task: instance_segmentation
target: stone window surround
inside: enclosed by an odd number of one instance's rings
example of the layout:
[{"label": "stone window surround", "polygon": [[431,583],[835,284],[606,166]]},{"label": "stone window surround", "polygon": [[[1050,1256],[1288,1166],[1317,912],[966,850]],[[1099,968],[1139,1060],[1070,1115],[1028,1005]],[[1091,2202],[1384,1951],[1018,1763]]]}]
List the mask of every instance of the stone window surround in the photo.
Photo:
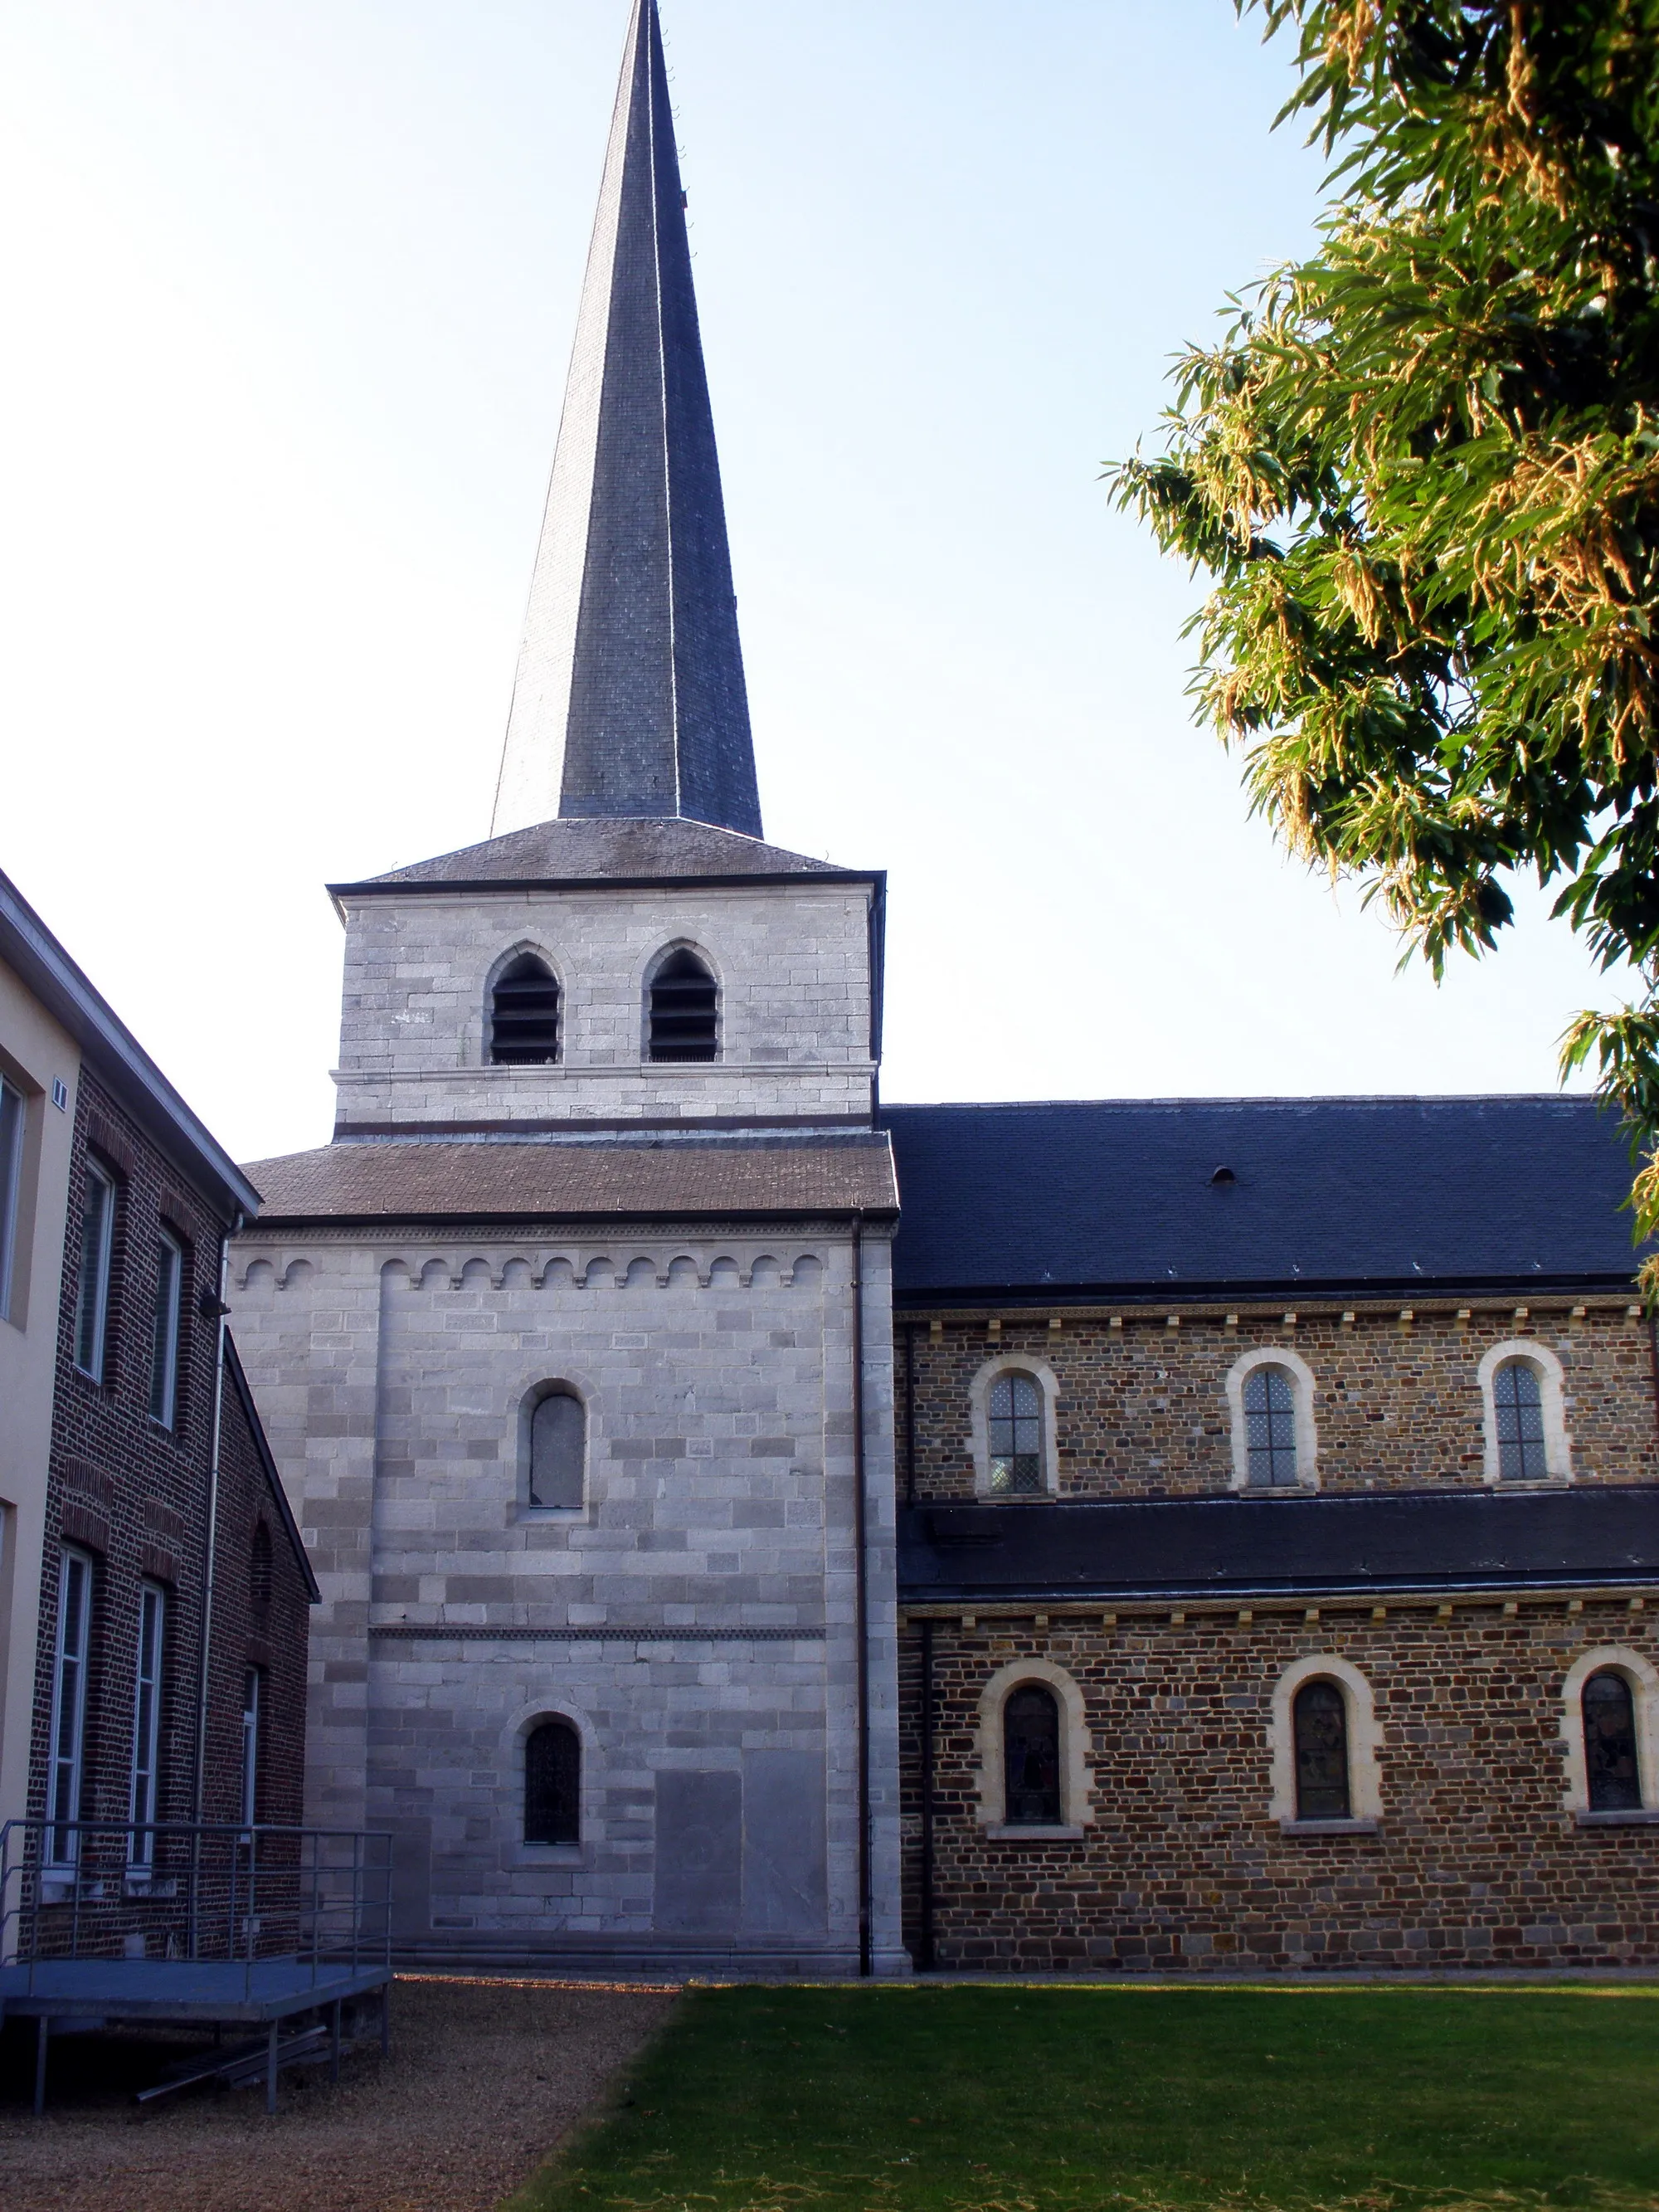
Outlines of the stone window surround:
[{"label": "stone window surround", "polygon": [[[595,1462],[596,1395],[592,1385],[570,1370],[553,1375],[540,1375],[520,1392],[517,1410],[514,1509],[518,1520],[578,1525],[589,1520],[592,1499],[592,1472]],[[537,1407],[544,1398],[559,1393],[575,1397],[584,1413],[584,1459],[582,1474],[582,1504],[578,1507],[540,1506],[529,1503],[532,1419]]]},{"label": "stone window surround", "polygon": [[[1283,1670],[1273,1692],[1271,1723],[1272,1793],[1268,1813],[1285,1836],[1310,1837],[1376,1833],[1382,1821],[1379,1757],[1382,1736],[1369,1680],[1352,1662],[1329,1652],[1305,1656]],[[1294,1706],[1297,1693],[1310,1681],[1330,1680],[1342,1693],[1346,1708],[1351,1814],[1346,1820],[1303,1820],[1297,1815]]]},{"label": "stone window surround", "polygon": [[[1315,1380],[1311,1369],[1297,1352],[1285,1346],[1258,1346],[1239,1355],[1228,1372],[1224,1385],[1231,1425],[1232,1469],[1228,1487],[1263,1496],[1302,1494],[1319,1488],[1316,1422],[1314,1411]],[[1279,1365],[1291,1376],[1294,1399],[1294,1429],[1297,1454],[1297,1480],[1293,1485],[1253,1485],[1250,1480],[1247,1418],[1243,1403],[1245,1380],[1256,1367]]]},{"label": "stone window surround", "polygon": [[[641,1066],[648,1067],[719,1065],[726,1060],[726,982],[722,965],[702,941],[682,935],[656,947],[641,963],[635,977],[635,994],[639,1010],[638,1055]],[[658,972],[671,957],[682,951],[690,952],[706,967],[715,985],[715,1052],[713,1062],[656,1062],[650,1055],[651,990]]]},{"label": "stone window surround", "polygon": [[990,1486],[989,1401],[992,1384],[1000,1376],[1010,1373],[1026,1374],[1038,1384],[1042,1397],[1042,1495],[1051,1496],[1058,1490],[1056,1444],[1059,1387],[1053,1369],[1042,1359],[1012,1352],[997,1354],[984,1363],[974,1376],[969,1385],[970,1431],[968,1442],[973,1462],[975,1494],[1007,1503],[1008,1494],[994,1492]]},{"label": "stone window surround", "polygon": [[[547,1066],[561,1066],[564,1058],[568,982],[564,963],[545,942],[525,937],[502,951],[489,966],[483,980],[480,1015],[480,1060],[486,1070],[501,1065],[490,1058],[495,990],[499,979],[509,965],[526,953],[542,961],[550,970],[559,992],[558,1057],[554,1062],[532,1064],[539,1072],[544,1074]],[[506,1066],[507,1074],[523,1074],[522,1066]]]},{"label": "stone window surround", "polygon": [[1478,1377],[1481,1395],[1484,1446],[1483,1480],[1490,1486],[1527,1486],[1522,1478],[1502,1478],[1494,1395],[1495,1376],[1498,1367],[1516,1358],[1523,1359],[1536,1370],[1540,1382],[1547,1474],[1531,1481],[1571,1482],[1571,1437],[1566,1429],[1563,1368],[1556,1354],[1536,1339],[1508,1340],[1491,1347],[1480,1361]]},{"label": "stone window surround", "polygon": [[[1092,1778],[1088,1759],[1091,1741],[1082,1688],[1068,1673],[1048,1660],[1027,1656],[1006,1664],[989,1678],[980,1694],[977,1726],[978,1827],[988,1839],[1011,1842],[1066,1840],[1081,1841],[1096,1818],[1091,1800]],[[1060,1709],[1060,1771],[1061,1821],[1057,1826],[1006,1823],[1004,1723],[1006,1702],[1016,1689],[1037,1683],[1054,1692]]]},{"label": "stone window surround", "polygon": [[[520,1706],[508,1722],[502,1736],[502,1766],[511,1778],[510,1823],[512,1863],[522,1868],[572,1866],[585,1864],[598,1825],[598,1739],[590,1717],[568,1699],[560,1702],[546,1697]],[[579,1841],[574,1844],[527,1844],[524,1838],[526,1743],[532,1729],[547,1721],[562,1721],[575,1729],[580,1747]]]},{"label": "stone window surround", "polygon": [[[1589,1648],[1579,1655],[1564,1678],[1560,1737],[1565,1756],[1564,1807],[1581,1826],[1659,1824],[1659,1671],[1647,1656],[1628,1647],[1610,1645]],[[1581,1698],[1589,1676],[1605,1671],[1616,1672],[1624,1677],[1632,1691],[1642,1809],[1595,1813],[1589,1808]]]}]

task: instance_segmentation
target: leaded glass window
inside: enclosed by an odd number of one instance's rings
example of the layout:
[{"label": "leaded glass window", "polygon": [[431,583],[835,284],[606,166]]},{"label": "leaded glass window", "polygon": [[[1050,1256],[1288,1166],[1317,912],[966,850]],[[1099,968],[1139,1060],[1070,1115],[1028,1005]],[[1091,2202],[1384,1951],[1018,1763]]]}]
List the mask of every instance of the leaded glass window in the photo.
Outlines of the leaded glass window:
[{"label": "leaded glass window", "polygon": [[1306,1683],[1297,1693],[1293,1711],[1297,1781],[1297,1818],[1303,1820],[1348,1819],[1351,1809],[1346,1699],[1337,1685],[1324,1679]]},{"label": "leaded glass window", "polygon": [[1007,1697],[1004,1710],[1004,1758],[1006,1825],[1058,1826],[1061,1818],[1060,1784],[1060,1717],[1058,1702],[1051,1691],[1039,1684],[1024,1684]]},{"label": "leaded glass window", "polygon": [[1279,1365],[1263,1364],[1252,1369],[1245,1378],[1243,1394],[1249,1482],[1252,1486],[1293,1486],[1298,1479],[1294,1384],[1289,1370]]},{"label": "leaded glass window", "polygon": [[1530,1361],[1516,1358],[1501,1364],[1493,1378],[1493,1394],[1497,1430],[1500,1479],[1538,1480],[1547,1474],[1540,1381],[1537,1369]]},{"label": "leaded glass window", "polygon": [[586,1413],[580,1401],[568,1392],[556,1391],[540,1400],[532,1413],[528,1504],[533,1507],[574,1510],[583,1505],[586,1449]]},{"label": "leaded glass window", "polygon": [[568,1721],[550,1719],[532,1728],[526,1741],[524,1840],[529,1844],[574,1844],[580,1840],[580,1747],[577,1732]]},{"label": "leaded glass window", "polygon": [[1592,1674],[1583,1687],[1582,1704],[1589,1805],[1592,1811],[1639,1810],[1642,1803],[1632,1691],[1626,1677],[1609,1668]]},{"label": "leaded glass window", "polygon": [[1041,1493],[1044,1488],[1042,1465],[1042,1400],[1039,1383],[1029,1374],[1012,1372],[997,1376],[992,1382],[988,1402],[989,1489],[999,1495]]}]

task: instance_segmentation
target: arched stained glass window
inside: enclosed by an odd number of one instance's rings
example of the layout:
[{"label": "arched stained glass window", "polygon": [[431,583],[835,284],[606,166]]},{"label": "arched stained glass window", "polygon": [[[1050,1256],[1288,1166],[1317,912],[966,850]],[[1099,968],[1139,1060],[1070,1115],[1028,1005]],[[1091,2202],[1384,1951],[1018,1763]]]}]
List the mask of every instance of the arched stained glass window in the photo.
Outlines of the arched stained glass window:
[{"label": "arched stained glass window", "polygon": [[1536,1367],[1528,1360],[1519,1358],[1504,1361],[1492,1377],[1500,1479],[1540,1480],[1547,1474],[1540,1379]]},{"label": "arched stained glass window", "polygon": [[583,1505],[586,1434],[586,1411],[580,1401],[568,1391],[556,1390],[540,1399],[532,1415],[528,1504],[533,1507],[570,1510],[580,1509]]},{"label": "arched stained glass window", "polygon": [[1297,1693],[1293,1709],[1297,1790],[1297,1818],[1303,1820],[1348,1819],[1351,1813],[1346,1708],[1342,1691],[1328,1679],[1307,1682]]},{"label": "arched stained glass window", "polygon": [[997,1495],[1041,1493],[1044,1488],[1042,1462],[1042,1403],[1041,1388],[1034,1376],[1018,1371],[995,1376],[990,1386],[988,1407],[989,1487]]},{"label": "arched stained glass window", "polygon": [[705,963],[693,952],[684,948],[671,954],[656,973],[649,994],[648,1058],[654,1062],[710,1062],[717,1057],[718,994],[714,979]]},{"label": "arched stained glass window", "polygon": [[1060,1782],[1060,1717],[1058,1702],[1051,1691],[1040,1684],[1027,1683],[1011,1692],[1004,1706],[1004,1762],[1006,1825],[1058,1826],[1061,1819]]},{"label": "arched stained glass window", "polygon": [[555,1719],[538,1723],[526,1739],[524,1840],[529,1844],[573,1844],[580,1841],[580,1747],[577,1731],[568,1721]]},{"label": "arched stained glass window", "polygon": [[490,1015],[490,1060],[496,1064],[530,1065],[556,1062],[559,1057],[560,989],[546,962],[527,951],[512,961],[497,979],[493,992]]},{"label": "arched stained glass window", "polygon": [[1245,1378],[1243,1394],[1249,1482],[1252,1486],[1293,1486],[1298,1479],[1294,1383],[1289,1370],[1279,1365],[1263,1364],[1252,1369]]},{"label": "arched stained glass window", "polygon": [[1611,1668],[1592,1674],[1583,1686],[1582,1704],[1589,1807],[1591,1811],[1640,1810],[1642,1801],[1632,1686],[1625,1675]]}]

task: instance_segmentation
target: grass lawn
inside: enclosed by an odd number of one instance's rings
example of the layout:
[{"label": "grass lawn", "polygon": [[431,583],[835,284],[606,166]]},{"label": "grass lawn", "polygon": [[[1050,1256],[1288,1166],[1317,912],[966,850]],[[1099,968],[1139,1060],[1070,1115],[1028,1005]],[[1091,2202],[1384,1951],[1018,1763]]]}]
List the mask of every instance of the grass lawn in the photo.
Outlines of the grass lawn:
[{"label": "grass lawn", "polygon": [[1509,2206],[1659,2208],[1659,1993],[1410,1988],[1334,1990],[1042,1989],[975,1985],[957,1989],[744,1988],[691,1992],[634,2073],[623,2102],[514,2201],[515,2212],[1066,2212],[1084,2206],[1416,2209]]}]

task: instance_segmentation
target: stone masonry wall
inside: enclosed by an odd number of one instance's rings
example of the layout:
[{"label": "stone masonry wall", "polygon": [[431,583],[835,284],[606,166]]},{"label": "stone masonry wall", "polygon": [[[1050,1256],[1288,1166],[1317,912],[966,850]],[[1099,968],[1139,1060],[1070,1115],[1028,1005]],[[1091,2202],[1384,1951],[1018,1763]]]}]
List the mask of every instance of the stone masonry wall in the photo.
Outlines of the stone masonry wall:
[{"label": "stone masonry wall", "polygon": [[[1224,1971],[1453,1967],[1558,1968],[1659,1964],[1659,1814],[1642,1825],[1580,1826],[1564,1802],[1563,1677],[1587,1650],[1619,1646],[1659,1660],[1653,1615],[1621,1599],[1586,1597],[1580,1607],[1563,1599],[1340,1609],[1273,1607],[1233,1612],[934,1622],[935,1747],[934,1915],[937,1963],[955,1968]],[[978,1799],[979,1696],[994,1673],[1034,1656],[1065,1669],[1084,1696],[1092,1820],[1079,1841],[988,1837]],[[1337,1655],[1370,1682],[1380,1729],[1381,1821],[1375,1833],[1284,1833],[1272,1808],[1271,1705],[1274,1683],[1286,1667],[1307,1655]],[[913,1616],[902,1638],[907,1938],[921,1944],[921,1625]]]}]

